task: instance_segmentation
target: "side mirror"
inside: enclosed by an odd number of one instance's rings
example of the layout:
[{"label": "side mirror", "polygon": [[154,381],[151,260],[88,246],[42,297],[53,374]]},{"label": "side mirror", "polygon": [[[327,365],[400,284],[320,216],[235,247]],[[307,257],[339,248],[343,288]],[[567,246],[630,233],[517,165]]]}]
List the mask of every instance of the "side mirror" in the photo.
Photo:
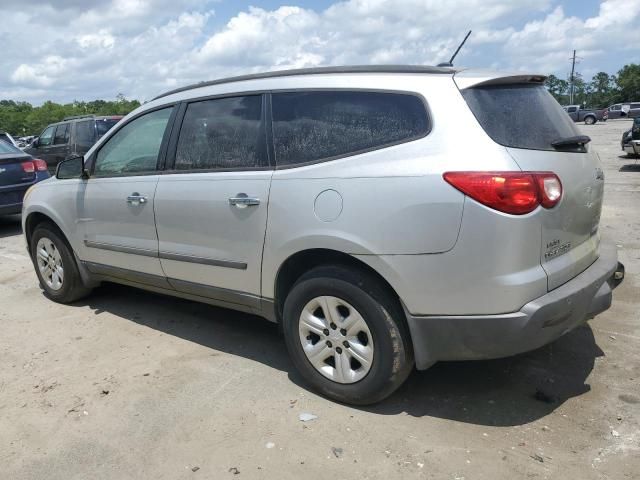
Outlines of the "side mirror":
[{"label": "side mirror", "polygon": [[32,147],[37,148],[39,145],[39,137],[37,137],[32,141],[31,145]]},{"label": "side mirror", "polygon": [[57,179],[73,179],[77,178],[88,179],[89,177],[88,171],[84,168],[84,157],[80,155],[76,155],[64,160],[57,165],[55,175]]}]

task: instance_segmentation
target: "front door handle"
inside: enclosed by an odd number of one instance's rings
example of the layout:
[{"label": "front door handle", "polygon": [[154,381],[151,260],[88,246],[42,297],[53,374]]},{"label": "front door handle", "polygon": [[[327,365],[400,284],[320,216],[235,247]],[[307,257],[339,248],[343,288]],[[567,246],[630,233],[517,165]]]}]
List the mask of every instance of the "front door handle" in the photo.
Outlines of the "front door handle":
[{"label": "front door handle", "polygon": [[134,204],[132,205],[145,204],[147,201],[147,196],[139,194],[138,192],[133,193],[127,197],[127,203]]},{"label": "front door handle", "polygon": [[249,206],[255,206],[260,204],[260,199],[256,197],[250,197],[244,193],[239,193],[234,197],[229,198],[229,204],[237,207],[238,208],[245,208]]}]

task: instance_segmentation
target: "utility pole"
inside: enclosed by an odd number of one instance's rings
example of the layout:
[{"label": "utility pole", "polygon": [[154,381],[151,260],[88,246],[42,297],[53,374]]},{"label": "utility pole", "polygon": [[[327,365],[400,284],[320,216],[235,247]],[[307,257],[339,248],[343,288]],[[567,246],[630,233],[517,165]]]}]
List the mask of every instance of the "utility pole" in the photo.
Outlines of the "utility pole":
[{"label": "utility pole", "polygon": [[576,50],[573,50],[572,63],[571,73],[570,78],[570,102],[571,106],[574,102],[574,76],[575,68],[576,54]]}]

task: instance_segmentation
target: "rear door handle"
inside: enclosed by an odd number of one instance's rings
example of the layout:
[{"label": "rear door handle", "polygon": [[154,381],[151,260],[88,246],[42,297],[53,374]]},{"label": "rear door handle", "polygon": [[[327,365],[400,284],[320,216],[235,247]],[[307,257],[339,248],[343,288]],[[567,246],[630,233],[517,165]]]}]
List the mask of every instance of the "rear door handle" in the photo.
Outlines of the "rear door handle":
[{"label": "rear door handle", "polygon": [[133,193],[127,197],[127,203],[134,204],[132,205],[145,204],[147,201],[147,196],[139,194],[138,192]]},{"label": "rear door handle", "polygon": [[239,193],[234,197],[229,198],[229,204],[237,207],[238,208],[245,208],[248,206],[255,206],[260,204],[260,199],[256,197],[250,197],[244,193]]}]

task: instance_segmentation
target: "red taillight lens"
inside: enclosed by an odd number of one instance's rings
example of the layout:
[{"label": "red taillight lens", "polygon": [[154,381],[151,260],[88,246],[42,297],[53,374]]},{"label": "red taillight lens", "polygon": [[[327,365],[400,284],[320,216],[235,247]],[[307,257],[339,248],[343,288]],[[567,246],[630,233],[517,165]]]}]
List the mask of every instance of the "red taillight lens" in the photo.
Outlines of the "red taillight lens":
[{"label": "red taillight lens", "polygon": [[33,162],[34,165],[36,170],[39,171],[46,171],[47,169],[47,165],[45,161],[41,159],[34,159]]},{"label": "red taillight lens", "polygon": [[445,180],[457,189],[477,201],[489,207],[502,212],[517,215],[530,213],[540,205],[546,208],[550,208],[557,204],[562,195],[562,186],[558,177],[550,172],[448,172],[443,175]]},{"label": "red taillight lens", "polygon": [[34,173],[35,171],[35,167],[34,162],[30,161],[26,161],[21,163],[22,168],[25,173]]}]

